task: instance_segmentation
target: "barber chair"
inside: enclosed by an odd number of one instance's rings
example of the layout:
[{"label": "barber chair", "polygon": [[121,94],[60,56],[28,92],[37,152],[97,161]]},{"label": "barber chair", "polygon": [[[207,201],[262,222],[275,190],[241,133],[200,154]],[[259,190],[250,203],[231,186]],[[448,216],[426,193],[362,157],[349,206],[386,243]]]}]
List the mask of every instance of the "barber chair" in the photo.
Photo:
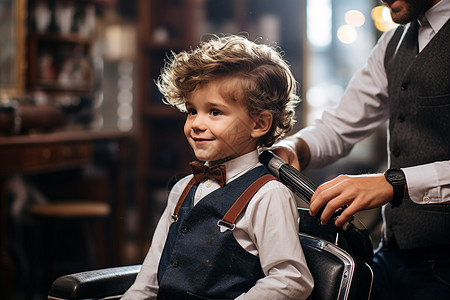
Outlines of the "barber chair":
[{"label": "barber chair", "polygon": [[[369,299],[372,285],[373,275],[370,265],[373,257],[373,251],[370,236],[367,231],[355,217],[341,227],[334,226],[334,220],[343,211],[338,211],[329,223],[321,226],[318,216],[311,217],[306,209],[299,208],[299,237],[310,270],[315,282],[314,290],[308,299],[326,300],[337,299],[350,299],[354,300]],[[133,283],[141,267],[140,265],[136,265],[89,271],[63,276],[54,281],[50,289],[48,299],[118,299]],[[267,166],[272,173],[298,196],[308,204],[316,186],[295,169],[270,152],[265,150],[260,156],[260,161]]]}]

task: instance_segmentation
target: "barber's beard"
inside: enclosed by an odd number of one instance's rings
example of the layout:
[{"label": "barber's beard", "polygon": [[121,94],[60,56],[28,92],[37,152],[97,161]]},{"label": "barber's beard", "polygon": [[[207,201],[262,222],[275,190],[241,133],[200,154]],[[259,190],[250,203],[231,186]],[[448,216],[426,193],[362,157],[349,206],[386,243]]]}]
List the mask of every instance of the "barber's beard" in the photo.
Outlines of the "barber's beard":
[{"label": "barber's beard", "polygon": [[427,10],[433,6],[433,0],[406,0],[404,1],[406,4],[403,10],[396,12],[391,12],[391,16],[394,22],[400,24],[406,24],[412,21],[412,20],[421,18]]}]

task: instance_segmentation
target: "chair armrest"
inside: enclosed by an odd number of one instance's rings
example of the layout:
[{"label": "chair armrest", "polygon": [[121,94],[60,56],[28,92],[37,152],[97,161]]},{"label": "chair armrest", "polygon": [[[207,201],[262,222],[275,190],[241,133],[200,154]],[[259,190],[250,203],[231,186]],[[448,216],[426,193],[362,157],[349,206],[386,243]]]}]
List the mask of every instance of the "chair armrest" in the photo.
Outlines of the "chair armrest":
[{"label": "chair armrest", "polygon": [[50,288],[48,299],[99,299],[109,297],[108,299],[115,299],[110,297],[116,296],[118,298],[133,284],[138,273],[140,271],[141,265],[134,265],[132,266],[126,266],[95,270],[77,273],[63,276],[56,279]]}]

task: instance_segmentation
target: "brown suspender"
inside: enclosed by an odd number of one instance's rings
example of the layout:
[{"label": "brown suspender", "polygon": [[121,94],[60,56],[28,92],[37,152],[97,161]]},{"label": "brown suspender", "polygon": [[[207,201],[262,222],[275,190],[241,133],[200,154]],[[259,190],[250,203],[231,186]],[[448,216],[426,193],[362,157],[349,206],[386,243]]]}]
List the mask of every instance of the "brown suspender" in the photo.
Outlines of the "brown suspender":
[{"label": "brown suspender", "polygon": [[[235,227],[235,222],[238,217],[242,212],[250,200],[259,189],[268,182],[272,180],[277,180],[273,175],[267,174],[261,177],[254,182],[243,192],[226,213],[222,219],[218,221],[217,225],[220,227],[221,232],[228,230],[233,230]],[[194,183],[192,178],[184,190],[175,208],[172,218],[175,223],[178,219],[178,212]]]},{"label": "brown suspender", "polygon": [[181,207],[184,201],[195,182],[194,178],[192,178],[188,183],[181,195],[179,199],[172,215],[172,220],[173,222],[177,222],[178,220],[178,214]]}]

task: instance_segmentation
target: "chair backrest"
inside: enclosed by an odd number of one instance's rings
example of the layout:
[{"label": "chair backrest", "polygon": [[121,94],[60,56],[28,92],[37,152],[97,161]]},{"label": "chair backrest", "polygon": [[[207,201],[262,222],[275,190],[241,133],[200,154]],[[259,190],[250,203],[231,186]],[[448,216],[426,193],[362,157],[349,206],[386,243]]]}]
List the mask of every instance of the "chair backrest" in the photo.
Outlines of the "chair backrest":
[{"label": "chair backrest", "polygon": [[356,258],[338,246],[323,239],[302,233],[298,233],[308,266],[314,278],[314,288],[312,293],[308,299],[321,300],[326,300],[335,299],[339,300],[350,299],[369,299],[372,283],[373,276],[372,271],[369,265]]},{"label": "chair backrest", "polygon": [[[357,219],[353,217],[353,221],[349,221],[341,227],[335,226],[333,220],[335,214],[326,225],[321,225],[318,213],[315,217],[310,216],[308,210],[299,208],[299,236],[308,266],[313,276],[315,283],[313,291],[309,298],[317,300],[342,299],[369,299],[373,278],[373,273],[368,263],[372,263],[373,255],[373,249],[370,236],[367,230],[355,225]],[[309,206],[311,198],[317,188],[316,184],[296,169],[269,151],[263,151],[259,157],[260,162],[266,166],[271,172],[276,177]],[[341,212],[347,207],[342,207]]]}]

